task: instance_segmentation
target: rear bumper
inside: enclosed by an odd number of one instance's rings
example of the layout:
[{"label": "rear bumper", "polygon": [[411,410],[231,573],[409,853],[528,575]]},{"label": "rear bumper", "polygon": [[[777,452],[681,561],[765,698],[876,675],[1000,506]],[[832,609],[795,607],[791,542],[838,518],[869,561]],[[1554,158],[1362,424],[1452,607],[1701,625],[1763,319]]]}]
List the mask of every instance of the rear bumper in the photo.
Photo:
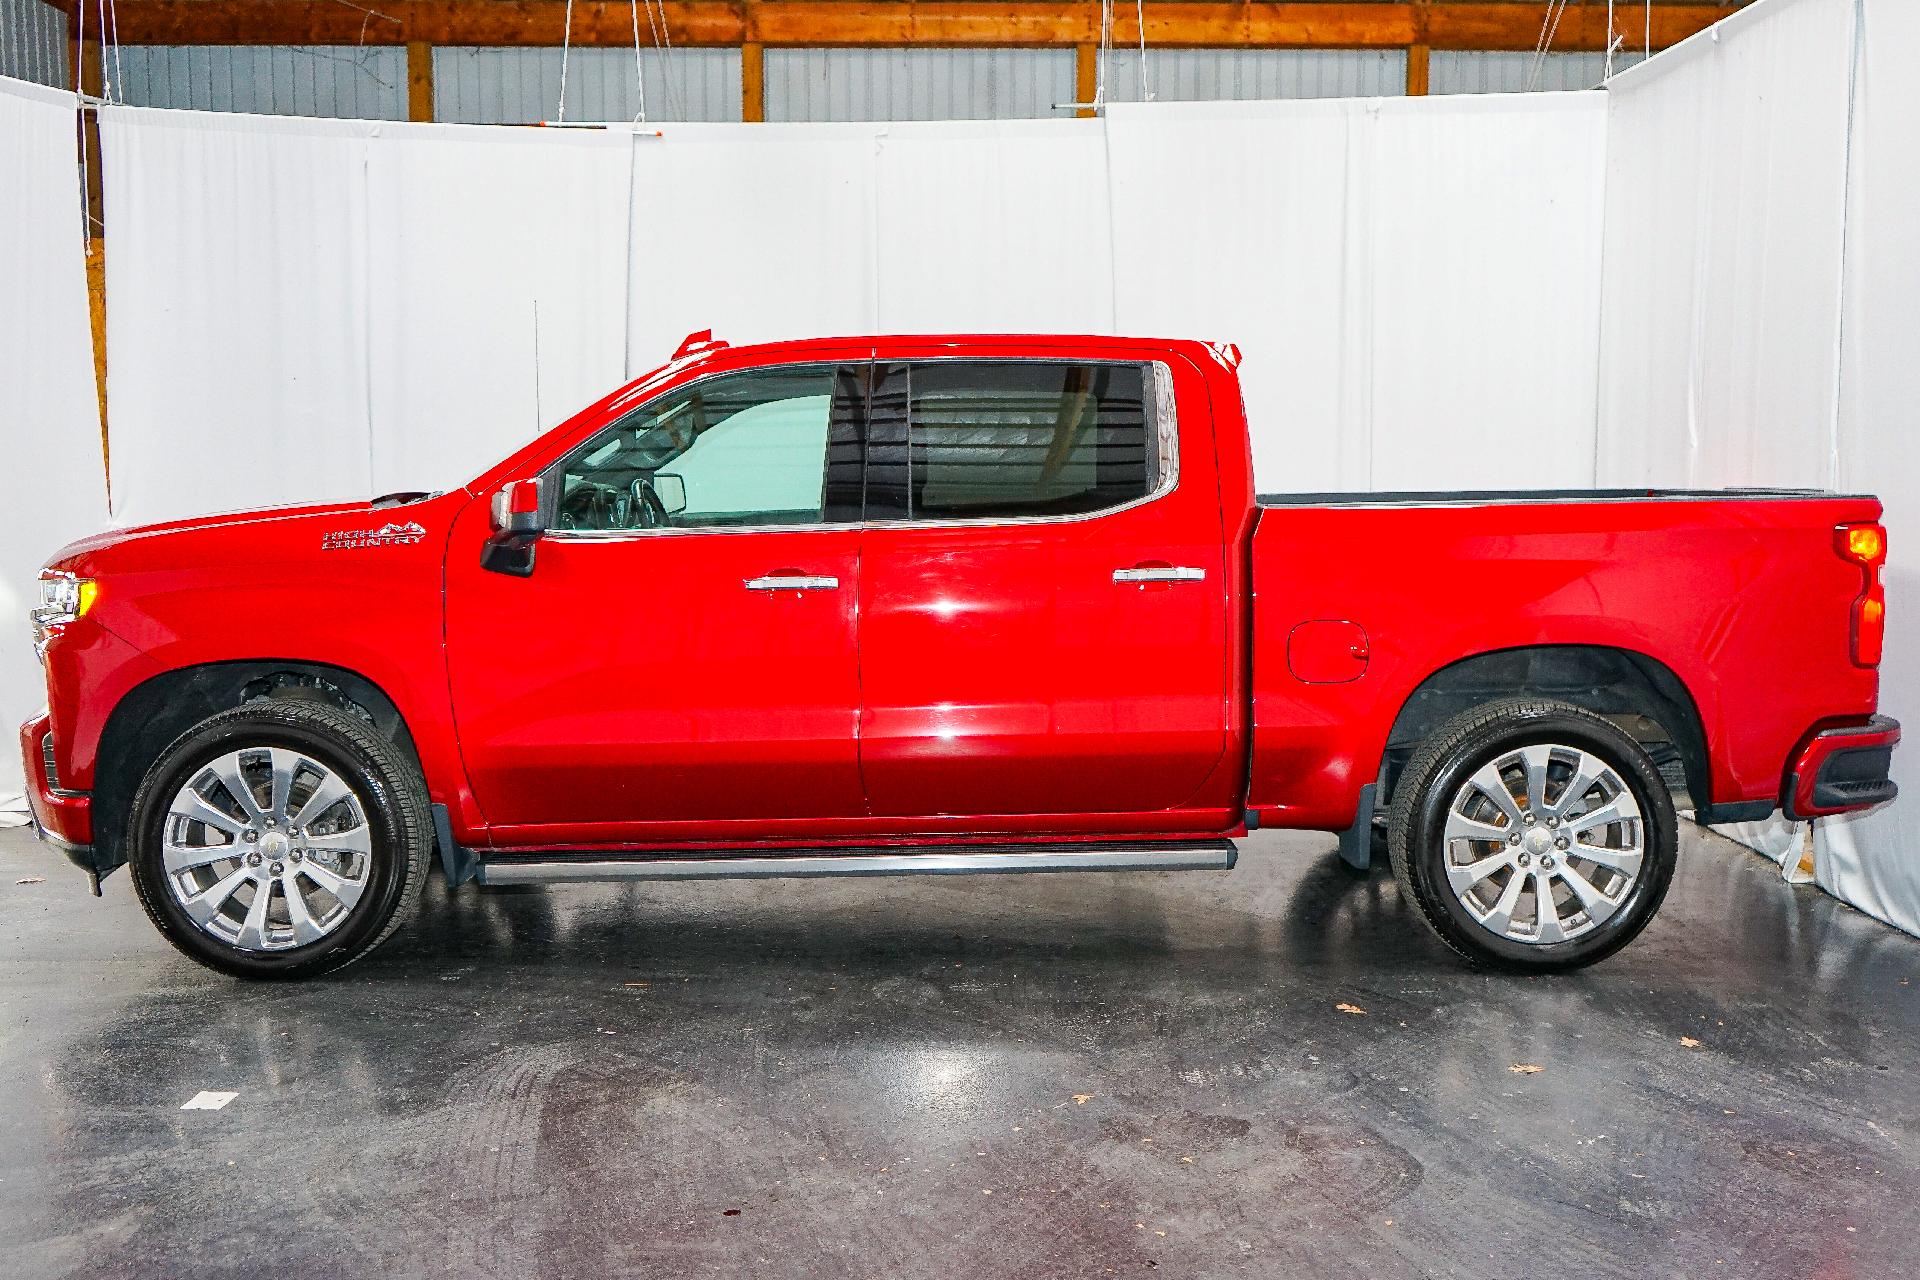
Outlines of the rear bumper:
[{"label": "rear bumper", "polygon": [[48,754],[44,746],[51,731],[51,716],[45,710],[21,725],[19,732],[28,801],[37,833],[43,839],[61,848],[76,864],[89,871],[95,870],[92,855],[93,832],[90,794],[60,789],[50,773]]},{"label": "rear bumper", "polygon": [[1787,817],[1798,820],[1862,810],[1894,799],[1898,788],[1889,776],[1892,752],[1901,739],[1901,725],[1890,717],[1875,716],[1862,725],[1818,731],[1801,747],[1788,772],[1783,804]]}]

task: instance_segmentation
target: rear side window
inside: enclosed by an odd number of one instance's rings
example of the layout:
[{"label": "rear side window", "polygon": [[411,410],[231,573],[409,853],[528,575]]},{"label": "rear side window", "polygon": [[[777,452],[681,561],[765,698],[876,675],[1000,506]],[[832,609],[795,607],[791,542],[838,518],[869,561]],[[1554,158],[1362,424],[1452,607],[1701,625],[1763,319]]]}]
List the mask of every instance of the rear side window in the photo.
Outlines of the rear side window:
[{"label": "rear side window", "polygon": [[1135,502],[1158,490],[1172,458],[1161,442],[1154,365],[1129,363],[930,361],[885,367],[878,380],[870,410],[866,518],[899,520],[1000,519],[1087,514]]}]

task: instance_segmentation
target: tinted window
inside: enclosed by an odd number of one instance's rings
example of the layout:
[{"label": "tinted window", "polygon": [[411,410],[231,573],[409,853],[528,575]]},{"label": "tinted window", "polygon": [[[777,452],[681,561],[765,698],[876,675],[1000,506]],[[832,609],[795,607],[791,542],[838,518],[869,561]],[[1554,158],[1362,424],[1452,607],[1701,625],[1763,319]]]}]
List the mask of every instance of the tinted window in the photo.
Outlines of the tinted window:
[{"label": "tinted window", "polygon": [[1155,489],[1158,453],[1151,401],[1152,367],[1134,364],[936,361],[889,368],[874,395],[867,512],[870,519],[1016,518],[1094,512],[1140,499]]},{"label": "tinted window", "polygon": [[643,405],[575,453],[561,467],[556,528],[594,531],[673,527],[810,524],[855,514],[835,511],[845,499],[835,471],[859,474],[853,424],[864,396],[865,369],[807,366],[744,372],[702,380]]}]

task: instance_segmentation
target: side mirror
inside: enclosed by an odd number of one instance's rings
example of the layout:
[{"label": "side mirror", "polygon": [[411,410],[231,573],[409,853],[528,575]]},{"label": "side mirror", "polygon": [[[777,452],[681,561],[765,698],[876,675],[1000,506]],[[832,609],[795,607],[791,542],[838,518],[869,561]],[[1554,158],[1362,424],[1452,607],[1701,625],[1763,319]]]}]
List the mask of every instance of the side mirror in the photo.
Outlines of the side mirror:
[{"label": "side mirror", "polygon": [[483,546],[481,564],[483,569],[521,577],[531,576],[535,560],[535,543],[547,530],[543,512],[542,480],[524,479],[511,482],[494,495],[491,501],[491,521],[494,532]]},{"label": "side mirror", "polygon": [[688,502],[685,478],[675,473],[655,473],[650,484],[668,515],[676,515],[687,511]]}]

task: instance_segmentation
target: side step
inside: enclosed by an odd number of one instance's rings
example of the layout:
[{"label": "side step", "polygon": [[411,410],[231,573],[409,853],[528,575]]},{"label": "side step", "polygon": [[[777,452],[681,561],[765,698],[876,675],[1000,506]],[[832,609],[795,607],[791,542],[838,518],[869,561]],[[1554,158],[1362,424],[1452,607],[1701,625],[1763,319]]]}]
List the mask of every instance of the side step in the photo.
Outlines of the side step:
[{"label": "side step", "polygon": [[1089,871],[1229,870],[1236,864],[1237,848],[1231,840],[1090,843],[1046,843],[932,847],[912,853],[891,849],[852,851],[845,848],[793,849],[749,855],[652,855],[640,853],[613,859],[597,852],[490,857],[454,846],[440,813],[435,813],[450,885],[472,879],[485,886],[590,881],[613,881]]}]

